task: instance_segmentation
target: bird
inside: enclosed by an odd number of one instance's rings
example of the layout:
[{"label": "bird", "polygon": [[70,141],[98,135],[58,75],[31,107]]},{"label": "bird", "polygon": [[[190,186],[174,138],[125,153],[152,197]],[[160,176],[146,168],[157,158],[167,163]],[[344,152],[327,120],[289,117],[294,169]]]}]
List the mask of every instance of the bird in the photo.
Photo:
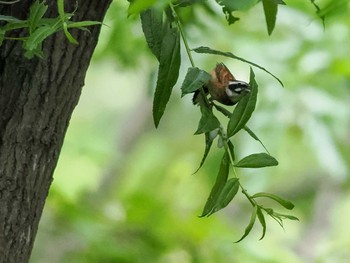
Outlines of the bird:
[{"label": "bird", "polygon": [[[226,66],[222,63],[217,63],[216,67],[210,72],[211,78],[208,83],[203,86],[203,90],[206,95],[210,94],[210,100],[215,100],[222,104],[230,106],[235,105],[242,97],[246,95],[250,92],[250,88],[249,84],[245,82],[240,80],[236,80],[235,78]],[[193,97],[193,103],[198,105],[198,95],[200,94],[200,90],[196,90]]]}]

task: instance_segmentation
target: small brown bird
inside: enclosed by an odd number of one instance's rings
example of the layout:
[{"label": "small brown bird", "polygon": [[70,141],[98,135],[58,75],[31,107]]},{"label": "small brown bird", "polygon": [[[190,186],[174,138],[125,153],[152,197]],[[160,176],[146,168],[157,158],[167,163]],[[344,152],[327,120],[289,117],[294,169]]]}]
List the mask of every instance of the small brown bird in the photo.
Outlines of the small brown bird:
[{"label": "small brown bird", "polygon": [[[210,93],[211,100],[215,100],[225,105],[234,105],[244,96],[250,92],[249,84],[243,81],[237,80],[234,77],[228,69],[223,63],[218,63],[214,69],[210,72],[211,78],[207,84],[203,88],[206,94]],[[194,95],[193,99],[193,103],[196,104],[198,103],[198,96],[201,91],[197,90]]]}]

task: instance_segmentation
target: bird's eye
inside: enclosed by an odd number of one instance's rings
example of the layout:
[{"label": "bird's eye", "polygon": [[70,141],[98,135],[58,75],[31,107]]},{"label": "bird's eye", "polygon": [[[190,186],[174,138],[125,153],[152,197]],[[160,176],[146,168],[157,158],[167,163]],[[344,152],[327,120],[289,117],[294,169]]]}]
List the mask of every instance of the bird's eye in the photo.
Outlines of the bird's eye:
[{"label": "bird's eye", "polygon": [[229,84],[228,88],[232,91],[239,94],[246,91],[249,91],[249,84],[245,82],[241,81],[234,81]]}]

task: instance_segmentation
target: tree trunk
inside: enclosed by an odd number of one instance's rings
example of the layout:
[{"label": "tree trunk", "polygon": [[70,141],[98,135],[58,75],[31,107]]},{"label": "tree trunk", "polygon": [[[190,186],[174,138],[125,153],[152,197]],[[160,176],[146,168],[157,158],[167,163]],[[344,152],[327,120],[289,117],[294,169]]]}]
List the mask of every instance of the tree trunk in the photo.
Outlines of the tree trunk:
[{"label": "tree trunk", "polygon": [[[5,41],[0,48],[0,263],[19,263],[28,262],[33,245],[44,204],[53,178],[52,176],[57,162],[64,137],[72,112],[78,101],[84,81],[85,75],[100,32],[100,26],[90,27],[91,32],[72,30],[72,34],[79,40],[79,45],[70,44],[66,39],[63,33],[57,33],[44,42],[44,59],[33,58],[29,60],[24,57],[20,41]],[[79,2],[78,8],[73,19],[78,21],[87,20],[93,20],[102,21],[111,0],[85,0]],[[28,18],[29,8],[32,1],[20,1],[11,5],[0,5],[0,14],[13,16],[24,19]],[[49,17],[57,17],[56,1],[50,0],[49,5]],[[66,1],[65,11],[74,11],[76,1]]]}]

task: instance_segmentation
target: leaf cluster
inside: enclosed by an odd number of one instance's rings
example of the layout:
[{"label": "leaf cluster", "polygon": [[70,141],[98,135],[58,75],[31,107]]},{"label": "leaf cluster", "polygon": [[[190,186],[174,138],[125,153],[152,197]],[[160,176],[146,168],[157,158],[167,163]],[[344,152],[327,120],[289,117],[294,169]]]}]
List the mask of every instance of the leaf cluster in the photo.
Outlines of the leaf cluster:
[{"label": "leaf cluster", "polygon": [[[249,223],[243,235],[237,242],[242,240],[249,234],[257,217],[263,229],[262,239],[266,231],[265,215],[271,216],[283,227],[283,219],[297,220],[296,217],[275,212],[272,208],[266,208],[257,202],[255,198],[264,197],[272,199],[287,209],[292,209],[294,205],[280,197],[269,193],[259,193],[251,196],[242,185],[235,169],[250,168],[260,168],[278,165],[278,161],[271,155],[258,137],[247,125],[255,109],[257,101],[258,89],[254,71],[250,67],[250,78],[249,82],[250,92],[239,100],[233,111],[227,109],[213,102],[207,95],[203,88],[209,83],[212,75],[196,66],[192,57],[192,52],[210,55],[217,55],[241,61],[259,69],[272,76],[283,86],[282,81],[268,70],[257,64],[228,52],[216,50],[206,47],[190,48],[180,20],[177,13],[178,8],[188,7],[194,4],[205,1],[179,0],[162,8],[150,7],[140,13],[142,27],[146,41],[150,49],[159,62],[158,75],[153,104],[153,117],[155,125],[158,126],[174,87],[178,79],[180,66],[180,40],[182,39],[191,64],[181,86],[182,96],[198,92],[198,102],[201,113],[201,117],[195,135],[204,134],[205,138],[205,147],[203,156],[197,171],[202,167],[212,147],[214,140],[218,138],[218,147],[222,148],[224,152],[216,179],[200,217],[207,217],[224,208],[230,203],[240,190],[252,206],[252,215]],[[236,161],[235,154],[234,138],[241,130],[245,131],[255,140],[261,143],[266,152],[254,153]],[[235,10],[248,8],[247,2],[237,1],[217,1],[223,8],[228,20],[233,19],[230,14]],[[281,1],[263,1],[265,16],[276,16],[278,4],[285,4]],[[273,31],[275,20],[271,19],[267,22],[269,34]],[[222,113],[228,119],[226,125],[219,121],[217,114]],[[129,11],[136,6],[137,0],[130,5]],[[258,1],[247,1],[252,4]],[[233,176],[229,175],[232,168]]]},{"label": "leaf cluster", "polygon": [[[4,21],[6,24],[0,27],[0,47],[4,40],[17,40],[23,42],[23,48],[25,51],[24,55],[29,59],[35,56],[39,57],[43,57],[42,45],[44,40],[53,34],[59,31],[63,31],[70,43],[78,44],[78,41],[73,37],[69,31],[69,29],[75,28],[88,31],[87,26],[97,25],[102,23],[95,21],[84,21],[74,22],[70,20],[74,16],[75,10],[71,13],[66,13],[64,10],[64,0],[57,0],[58,16],[55,18],[49,18],[45,17],[49,6],[44,1],[36,0],[29,9],[29,17],[25,20],[21,20],[11,16],[0,15],[0,21]],[[11,32],[18,30],[23,30],[26,29],[26,36],[20,37],[12,37]]]}]

